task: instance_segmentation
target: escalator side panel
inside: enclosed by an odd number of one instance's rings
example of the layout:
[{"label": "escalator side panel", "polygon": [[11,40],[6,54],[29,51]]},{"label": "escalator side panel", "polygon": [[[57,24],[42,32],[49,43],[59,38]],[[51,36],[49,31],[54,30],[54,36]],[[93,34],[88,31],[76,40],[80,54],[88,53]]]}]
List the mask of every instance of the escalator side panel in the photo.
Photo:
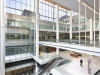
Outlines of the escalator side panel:
[{"label": "escalator side panel", "polygon": [[[47,64],[46,67],[43,68],[43,70],[38,75],[43,75],[48,72],[47,71],[50,71],[54,66],[53,65],[56,64],[60,60],[63,58],[59,57],[53,59],[50,63]],[[57,61],[57,62],[56,61]],[[56,63],[55,62],[56,62]],[[52,66],[52,67],[51,67]]]}]

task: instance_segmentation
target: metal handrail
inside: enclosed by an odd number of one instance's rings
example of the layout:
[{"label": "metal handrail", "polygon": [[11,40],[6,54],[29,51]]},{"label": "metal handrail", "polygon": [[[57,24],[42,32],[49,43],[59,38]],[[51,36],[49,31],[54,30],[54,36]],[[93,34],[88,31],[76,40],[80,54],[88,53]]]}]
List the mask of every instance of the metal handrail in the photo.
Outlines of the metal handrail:
[{"label": "metal handrail", "polygon": [[[47,62],[49,63],[55,58],[60,57],[62,56],[57,55],[53,57]],[[44,68],[48,66],[47,64]],[[38,74],[42,71],[44,70],[41,70]]]},{"label": "metal handrail", "polygon": [[60,60],[55,66],[55,67],[59,65],[62,61],[67,60],[65,57],[64,59]]},{"label": "metal handrail", "polygon": [[57,57],[62,57],[60,55],[56,55],[52,57],[48,62],[48,63],[52,61],[53,59]]},{"label": "metal handrail", "polygon": [[[52,61],[53,59],[57,57],[62,57],[58,55],[54,56],[48,61],[48,63]],[[40,71],[35,73],[32,75],[37,75],[42,71],[44,70],[42,70]],[[48,65],[44,66],[47,67],[47,66]]]},{"label": "metal handrail", "polygon": [[[63,61],[68,59],[65,58],[61,60],[57,62],[57,64],[53,67],[56,67]],[[45,74],[48,75],[50,73]]]}]

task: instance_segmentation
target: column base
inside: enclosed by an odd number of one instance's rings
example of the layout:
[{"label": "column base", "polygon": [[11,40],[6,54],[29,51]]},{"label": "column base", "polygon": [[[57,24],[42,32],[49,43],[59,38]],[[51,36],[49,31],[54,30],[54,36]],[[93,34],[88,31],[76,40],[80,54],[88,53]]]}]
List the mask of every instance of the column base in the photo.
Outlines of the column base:
[{"label": "column base", "polygon": [[59,55],[59,48],[56,48],[56,55]]},{"label": "column base", "polygon": [[93,40],[90,40],[90,44],[93,44]]}]

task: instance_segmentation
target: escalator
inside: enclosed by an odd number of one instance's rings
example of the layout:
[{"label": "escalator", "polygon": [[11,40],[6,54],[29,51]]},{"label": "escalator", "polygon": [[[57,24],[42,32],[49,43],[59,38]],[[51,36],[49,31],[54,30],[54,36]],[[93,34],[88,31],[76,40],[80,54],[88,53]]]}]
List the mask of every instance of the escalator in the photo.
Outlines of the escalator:
[{"label": "escalator", "polygon": [[59,57],[54,58],[41,70],[38,75],[50,75],[50,73],[51,69],[55,67],[58,62],[63,59],[63,58],[59,56]]},{"label": "escalator", "polygon": [[93,75],[100,75],[100,70],[99,70]]}]

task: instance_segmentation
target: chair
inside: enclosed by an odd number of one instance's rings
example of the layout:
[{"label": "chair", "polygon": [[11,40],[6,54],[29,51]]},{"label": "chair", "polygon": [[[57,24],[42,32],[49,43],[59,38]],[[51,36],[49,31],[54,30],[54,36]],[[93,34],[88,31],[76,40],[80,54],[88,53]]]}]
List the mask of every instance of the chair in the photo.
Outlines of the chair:
[{"label": "chair", "polygon": [[15,70],[12,70],[11,73],[12,75],[16,75],[17,74]]}]

